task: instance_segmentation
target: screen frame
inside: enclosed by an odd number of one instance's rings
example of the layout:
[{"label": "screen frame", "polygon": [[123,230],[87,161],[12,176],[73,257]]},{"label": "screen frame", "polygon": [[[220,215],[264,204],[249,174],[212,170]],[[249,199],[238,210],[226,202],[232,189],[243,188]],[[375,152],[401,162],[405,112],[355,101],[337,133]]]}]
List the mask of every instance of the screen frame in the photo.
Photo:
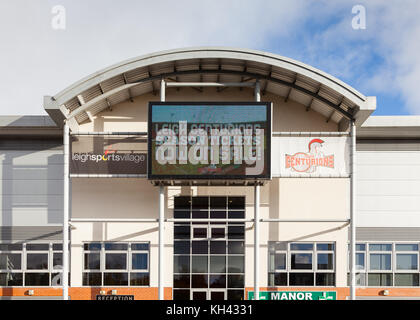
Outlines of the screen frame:
[{"label": "screen frame", "polygon": [[[172,181],[175,180],[249,180],[253,181],[260,180],[272,180],[271,171],[271,158],[272,124],[272,110],[273,102],[264,102],[242,101],[238,102],[226,101],[203,101],[197,102],[187,101],[173,101],[169,102],[155,101],[150,101],[148,108],[148,121],[147,148],[148,152],[147,163],[147,174],[148,180]],[[236,175],[153,175],[151,171],[152,169],[152,137],[151,133],[152,129],[152,107],[157,105],[183,105],[194,106],[209,105],[234,106],[261,105],[266,106],[267,130],[266,136],[267,140],[266,142],[267,148],[266,154],[267,158],[267,167],[266,174],[256,176]]]}]

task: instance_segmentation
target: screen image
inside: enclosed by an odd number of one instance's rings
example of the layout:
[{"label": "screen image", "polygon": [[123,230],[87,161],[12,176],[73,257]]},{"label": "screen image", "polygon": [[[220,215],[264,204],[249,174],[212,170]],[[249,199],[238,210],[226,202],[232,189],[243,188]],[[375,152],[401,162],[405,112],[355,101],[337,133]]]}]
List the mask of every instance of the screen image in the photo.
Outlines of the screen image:
[{"label": "screen image", "polygon": [[149,102],[148,140],[148,177],[155,180],[166,179],[271,179],[270,165],[271,123],[271,103],[251,102],[224,103],[220,102]]}]

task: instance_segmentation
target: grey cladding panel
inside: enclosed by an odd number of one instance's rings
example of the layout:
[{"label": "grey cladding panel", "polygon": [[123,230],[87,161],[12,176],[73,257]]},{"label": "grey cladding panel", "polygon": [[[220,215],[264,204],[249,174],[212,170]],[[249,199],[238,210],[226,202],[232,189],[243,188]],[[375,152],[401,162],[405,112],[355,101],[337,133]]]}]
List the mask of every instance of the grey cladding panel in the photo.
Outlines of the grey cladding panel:
[{"label": "grey cladding panel", "polygon": [[397,227],[383,228],[368,227],[364,228],[356,228],[356,240],[359,241],[420,241],[420,228],[401,228]]},{"label": "grey cladding panel", "polygon": [[9,241],[17,242],[43,241],[62,240],[62,227],[56,226],[4,226],[0,228],[0,241],[6,242]]},{"label": "grey cladding panel", "polygon": [[31,168],[44,167],[51,164],[63,164],[63,154],[61,150],[0,150],[0,154],[3,165],[12,165],[15,167]]},{"label": "grey cladding panel", "polygon": [[64,186],[62,180],[4,180],[2,188],[2,196],[9,195],[62,195]]},{"label": "grey cladding panel", "polygon": [[62,180],[64,175],[64,171],[63,164],[49,164],[46,166],[39,165],[27,166],[20,166],[9,164],[3,164],[2,169],[3,169],[2,176],[2,180],[47,180],[45,179],[54,180]]},{"label": "grey cladding panel", "polygon": [[[0,143],[0,226],[37,226],[41,225],[50,226],[62,223],[63,212],[63,158],[62,141],[58,139],[51,140],[23,139],[2,139]],[[2,233],[7,238],[11,237],[5,228]]]},{"label": "grey cladding panel", "polygon": [[394,139],[358,139],[357,141],[356,150],[359,151],[420,151],[420,140],[416,139],[409,140],[409,139],[400,140]]},{"label": "grey cladding panel", "polygon": [[29,195],[14,195],[4,195],[2,198],[3,204],[3,208],[26,208],[30,209],[37,208],[44,208],[50,210],[63,210],[63,194],[56,195],[50,194],[37,195],[33,194]]},{"label": "grey cladding panel", "polygon": [[63,139],[0,139],[0,150],[20,150],[24,151],[29,150],[63,150]]}]

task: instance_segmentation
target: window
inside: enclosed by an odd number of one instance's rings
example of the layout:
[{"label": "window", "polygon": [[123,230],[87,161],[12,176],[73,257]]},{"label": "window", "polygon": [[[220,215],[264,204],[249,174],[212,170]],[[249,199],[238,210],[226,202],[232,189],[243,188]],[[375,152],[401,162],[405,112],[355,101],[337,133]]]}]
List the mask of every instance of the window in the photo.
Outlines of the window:
[{"label": "window", "polygon": [[62,243],[0,243],[0,286],[4,287],[27,286],[60,286],[62,275]]},{"label": "window", "polygon": [[268,286],[335,286],[335,243],[301,243],[269,242],[269,261]]},{"label": "window", "polygon": [[357,285],[363,286],[384,287],[390,286],[405,287],[419,286],[419,243],[373,243],[360,243],[356,244],[356,266],[357,272],[356,277]]},{"label": "window", "polygon": [[84,255],[83,286],[149,286],[149,260],[150,244],[146,242],[139,243],[96,242],[92,243],[84,243]]},{"label": "window", "polygon": [[392,244],[369,244],[369,260],[370,270],[381,271],[389,271],[393,268],[391,268]]}]

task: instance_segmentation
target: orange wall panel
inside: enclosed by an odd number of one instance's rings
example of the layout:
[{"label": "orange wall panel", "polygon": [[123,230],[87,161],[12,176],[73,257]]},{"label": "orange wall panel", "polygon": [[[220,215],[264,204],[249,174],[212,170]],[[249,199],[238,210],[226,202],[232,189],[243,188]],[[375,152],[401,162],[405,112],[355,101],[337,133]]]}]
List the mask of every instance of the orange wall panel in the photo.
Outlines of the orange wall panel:
[{"label": "orange wall panel", "polygon": [[[158,288],[154,287],[149,288],[117,287],[110,288],[70,287],[69,292],[71,300],[95,300],[97,295],[99,295],[101,290],[105,290],[106,294],[111,295],[111,290],[117,290],[117,295],[134,295],[135,300],[158,300]],[[388,297],[420,297],[420,288],[394,288],[358,288],[356,294],[359,296],[374,297],[383,296],[383,291],[388,289],[389,293]],[[59,288],[0,288],[0,296],[12,296],[17,297],[28,296],[28,290],[34,290],[34,296],[55,297],[60,297],[63,291]],[[349,293],[349,288],[345,287],[335,288],[328,287],[324,288],[320,287],[291,287],[279,288],[261,287],[259,291],[337,291],[337,300],[345,300]],[[165,300],[172,300],[172,288],[166,286],[164,293]],[[253,291],[253,287],[247,287],[245,290],[245,300],[249,291]]]}]

